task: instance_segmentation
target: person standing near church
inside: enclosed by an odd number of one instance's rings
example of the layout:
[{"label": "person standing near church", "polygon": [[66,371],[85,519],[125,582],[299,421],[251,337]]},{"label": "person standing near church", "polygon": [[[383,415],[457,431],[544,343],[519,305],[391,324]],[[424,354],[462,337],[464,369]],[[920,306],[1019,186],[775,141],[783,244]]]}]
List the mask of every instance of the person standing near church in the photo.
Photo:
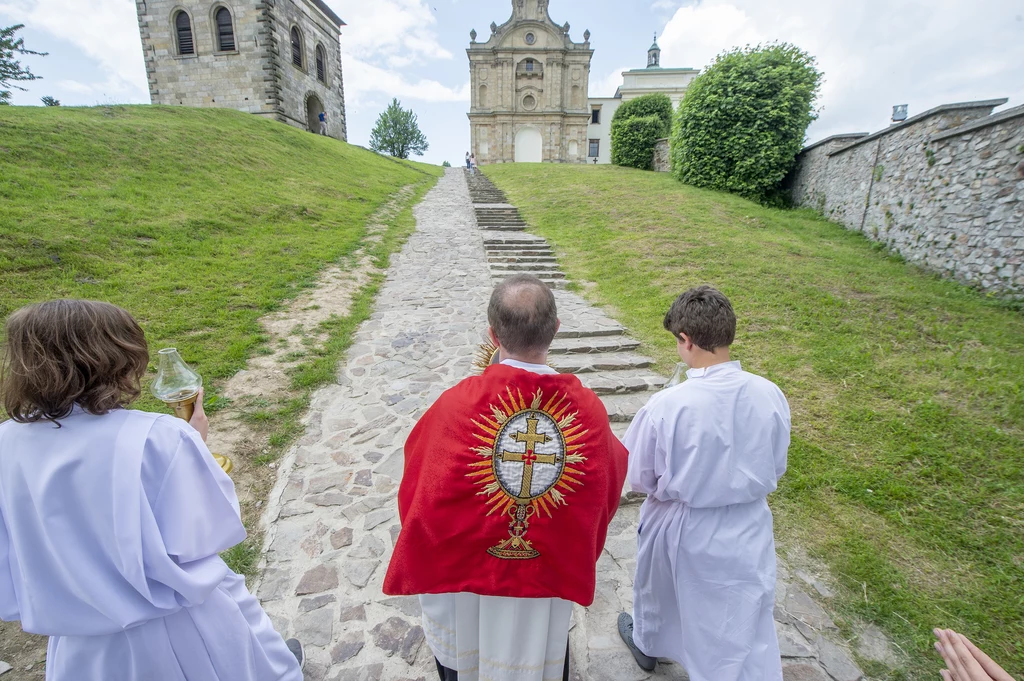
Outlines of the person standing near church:
[{"label": "person standing near church", "polygon": [[465,157],[465,161],[466,169],[468,170],[472,170],[472,164],[470,156],[470,152],[467,151]]},{"label": "person standing near church", "polygon": [[553,292],[536,277],[516,274],[495,287],[488,308],[489,336],[498,348],[499,362],[442,394],[417,423],[405,444],[405,469],[398,496],[402,528],[384,582],[384,594],[420,596],[425,636],[435,656],[441,681],[555,681],[568,678],[568,633],[573,601],[587,607],[594,599],[597,561],[603,549],[608,525],[617,509],[626,473],[627,452],[611,431],[604,404],[574,376],[558,374],[546,364],[548,349],[559,326]]},{"label": "person standing near church", "polygon": [[239,574],[232,572],[218,555],[246,538],[232,481],[218,466],[204,443],[208,427],[200,392],[191,421],[126,408],[140,393],[149,358],[144,332],[125,310],[109,304],[82,300],[56,300],[19,309],[7,321],[3,371],[0,375],[0,398],[10,420],[0,424],[0,619],[20,622],[25,632],[49,636],[46,664],[46,681],[302,681],[302,649],[297,640],[283,641]]},{"label": "person standing near church", "polygon": [[702,286],[680,294],[664,318],[664,327],[676,337],[679,357],[688,365],[687,380],[655,395],[638,413],[623,439],[630,454],[628,481],[634,491],[646,493],[638,529],[638,558],[634,583],[633,616],[621,613],[618,631],[643,670],[653,670],[659,657],[669,658],[684,666],[692,681],[782,681],[781,659],[773,617],[776,565],[772,515],[766,500],[786,470],[790,431],[790,408],[781,390],[770,381],[742,370],[739,362],[731,361],[729,349],[735,337],[736,317],[728,298],[712,287]]},{"label": "person standing near church", "polygon": [[319,134],[325,136],[327,135],[327,128],[326,113],[323,111],[321,111],[318,116],[319,122]]}]

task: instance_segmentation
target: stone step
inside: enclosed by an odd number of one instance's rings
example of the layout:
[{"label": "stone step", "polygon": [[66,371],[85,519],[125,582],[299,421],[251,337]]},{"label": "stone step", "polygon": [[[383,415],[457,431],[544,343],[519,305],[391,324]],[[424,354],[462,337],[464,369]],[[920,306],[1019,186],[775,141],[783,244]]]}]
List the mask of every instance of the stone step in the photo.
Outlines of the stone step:
[{"label": "stone step", "polygon": [[488,225],[480,226],[480,229],[494,231],[525,231],[525,225],[521,226],[510,226]]},{"label": "stone step", "polygon": [[613,423],[628,423],[634,418],[636,414],[649,400],[655,391],[634,393],[605,395],[601,397],[609,416],[609,421]]},{"label": "stone step", "polygon": [[561,280],[563,281],[567,279],[566,275],[560,271],[554,270],[540,270],[518,269],[491,269],[491,277],[505,278],[513,275],[522,274],[535,276],[543,281],[554,280]]},{"label": "stone step", "polygon": [[550,354],[581,354],[614,353],[634,350],[641,344],[635,340],[624,336],[598,337],[567,339],[556,339],[550,349]]},{"label": "stone step", "polygon": [[568,354],[552,355],[549,359],[552,366],[561,373],[571,373],[579,375],[596,372],[647,368],[653,365],[653,361],[649,358],[638,354],[630,353],[602,353],[600,354]]},{"label": "stone step", "polygon": [[530,271],[551,273],[554,278],[563,278],[565,275],[557,268],[557,263],[547,262],[536,263],[526,262],[506,262],[504,263],[490,263],[489,266],[492,272],[515,271]]},{"label": "stone step", "polygon": [[483,242],[486,247],[497,246],[509,244],[515,245],[548,246],[546,240],[540,237],[533,235],[525,235],[521,236],[489,236],[485,238]]},{"label": "stone step", "polygon": [[487,251],[489,257],[502,259],[507,258],[533,257],[544,258],[550,258],[554,261],[554,258],[550,251],[523,249],[518,249],[514,250],[511,249],[507,250]]},{"label": "stone step", "polygon": [[624,327],[616,326],[593,328],[574,328],[567,322],[562,325],[556,334],[555,338],[585,338],[611,336],[618,336],[624,334],[625,330]]},{"label": "stone step", "polygon": [[518,251],[512,253],[488,254],[488,263],[517,263],[524,264],[528,263],[535,264],[547,264],[553,266],[557,266],[557,259],[553,256],[548,255],[540,256],[532,256],[520,255]]},{"label": "stone step", "polygon": [[525,229],[527,227],[527,223],[523,221],[511,220],[477,220],[477,225],[481,227],[490,227],[513,226]]},{"label": "stone step", "polygon": [[624,370],[620,371],[602,372],[584,374],[579,378],[585,386],[600,396],[639,393],[645,393],[659,390],[664,386],[665,378],[648,370]]},{"label": "stone step", "polygon": [[484,246],[487,251],[511,251],[519,249],[542,250],[549,253],[552,252],[549,245],[545,241],[528,238],[533,235],[521,235],[525,238],[502,243],[488,243],[494,240],[490,237],[486,238]]}]

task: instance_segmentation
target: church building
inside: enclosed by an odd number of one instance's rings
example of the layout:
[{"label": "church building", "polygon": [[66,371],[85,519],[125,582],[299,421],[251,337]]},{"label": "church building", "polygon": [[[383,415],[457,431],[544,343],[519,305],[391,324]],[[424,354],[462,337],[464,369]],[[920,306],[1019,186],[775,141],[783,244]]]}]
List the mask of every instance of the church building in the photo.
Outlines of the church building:
[{"label": "church building", "polygon": [[612,97],[593,97],[589,99],[590,119],[587,148],[588,161],[600,164],[611,164],[611,122],[615,112],[622,103],[646,94],[661,93],[668,95],[675,110],[682,100],[691,81],[701,72],[697,69],[687,68],[665,68],[661,66],[661,51],[656,39],[648,51],[647,68],[633,69],[622,73],[623,81]]},{"label": "church building", "polygon": [[479,164],[523,162],[585,163],[587,132],[589,122],[588,91],[592,51],[589,44],[590,31],[584,32],[582,44],[570,39],[570,24],[557,25],[548,14],[548,0],[512,0],[512,16],[500,26],[492,22],[487,39],[478,43],[476,30],[471,31],[471,43],[468,50],[471,80],[471,108],[469,114],[472,149]]},{"label": "church building", "polygon": [[323,0],[135,0],[152,104],[234,108],[315,132],[319,132],[321,111],[326,115],[327,135],[342,140],[347,140],[346,118],[339,31],[345,24]]}]

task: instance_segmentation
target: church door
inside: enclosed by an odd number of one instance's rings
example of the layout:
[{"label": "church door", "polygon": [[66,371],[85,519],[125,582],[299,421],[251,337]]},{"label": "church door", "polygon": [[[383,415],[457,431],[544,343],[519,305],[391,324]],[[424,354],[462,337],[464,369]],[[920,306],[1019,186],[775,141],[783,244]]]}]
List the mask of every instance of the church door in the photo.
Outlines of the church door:
[{"label": "church door", "polygon": [[520,129],[515,136],[514,147],[514,159],[516,163],[540,163],[542,160],[542,150],[543,144],[540,130],[534,127],[527,126]]},{"label": "church door", "polygon": [[319,119],[319,115],[324,109],[323,105],[317,96],[311,94],[307,100],[306,104],[307,112],[307,124],[309,132],[318,133],[320,128]]}]

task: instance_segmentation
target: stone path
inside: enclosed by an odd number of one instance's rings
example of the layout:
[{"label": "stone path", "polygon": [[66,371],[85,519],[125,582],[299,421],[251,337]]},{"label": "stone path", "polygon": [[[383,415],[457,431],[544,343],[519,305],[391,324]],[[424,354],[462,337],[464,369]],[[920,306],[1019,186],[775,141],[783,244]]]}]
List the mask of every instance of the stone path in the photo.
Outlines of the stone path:
[{"label": "stone path", "polygon": [[[417,599],[384,597],[380,587],[399,527],[395,497],[403,466],[402,444],[416,420],[441,392],[472,373],[472,362],[486,328],[486,305],[495,280],[516,271],[535,272],[555,287],[562,327],[551,351],[551,363],[561,371],[572,371],[601,396],[620,435],[638,408],[664,383],[619,324],[564,287],[564,278],[545,240],[522,232],[526,225],[501,193],[482,176],[468,176],[460,169],[451,169],[415,210],[418,230],[394,259],[374,316],[360,327],[335,384],[316,393],[307,419],[305,436],[285,459],[267,511],[265,569],[256,592],[280,631],[303,639],[307,652],[306,678],[310,681],[410,681],[436,678],[432,656],[424,640]],[[617,612],[630,609],[638,499],[625,494],[598,567],[597,597],[592,608],[575,608],[571,642],[574,680],[606,681],[687,678],[679,665],[663,664],[651,675],[638,668],[616,634]],[[777,617],[788,681],[855,681],[862,676],[842,647],[831,642],[832,621],[805,589],[794,584],[785,566],[780,566]],[[888,652],[883,638],[879,651]]]}]

